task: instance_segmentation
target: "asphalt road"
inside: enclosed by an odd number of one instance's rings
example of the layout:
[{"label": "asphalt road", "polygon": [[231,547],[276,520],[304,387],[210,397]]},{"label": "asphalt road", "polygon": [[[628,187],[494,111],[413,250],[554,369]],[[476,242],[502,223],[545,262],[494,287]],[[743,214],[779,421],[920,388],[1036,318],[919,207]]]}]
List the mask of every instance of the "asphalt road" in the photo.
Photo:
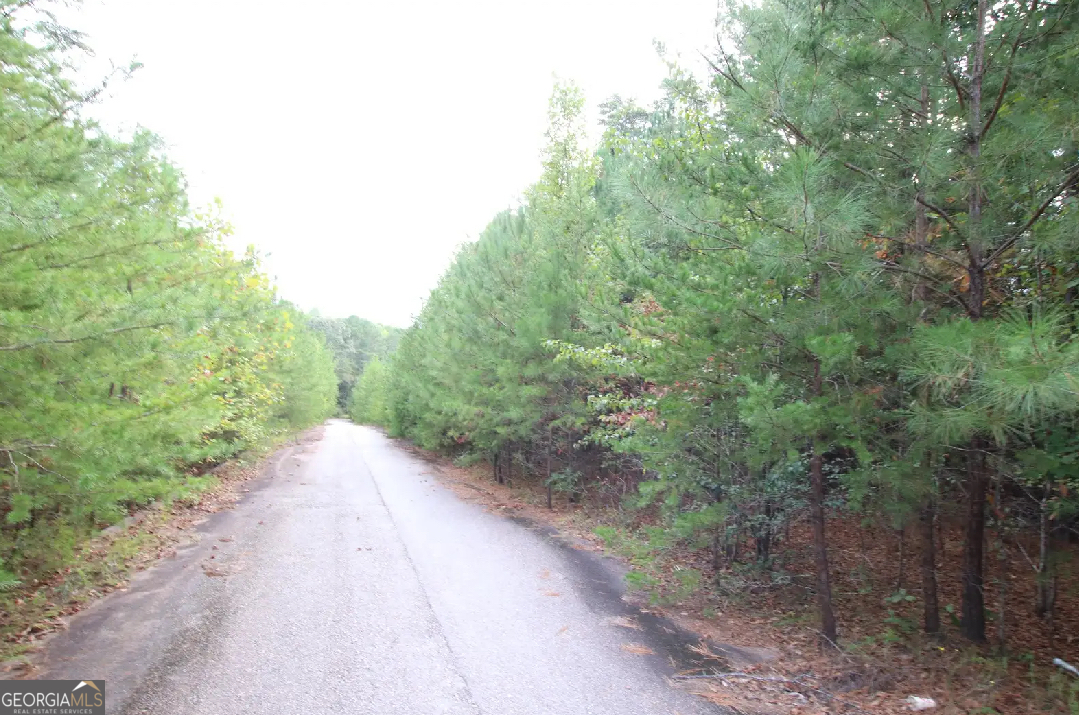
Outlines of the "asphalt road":
[{"label": "asphalt road", "polygon": [[[332,420],[321,441],[283,453],[234,510],[216,515],[200,528],[200,540],[138,577],[130,586],[77,616],[67,631],[49,643],[40,677],[105,680],[109,713],[168,715],[343,713],[379,715],[685,715],[717,712],[705,702],[670,685],[665,676],[686,662],[685,638],[668,624],[623,602],[618,568],[601,557],[573,548],[551,531],[489,512],[457,497],[435,480],[431,466],[403,451],[375,430]],[[626,618],[634,618],[640,629],[624,627]]]}]

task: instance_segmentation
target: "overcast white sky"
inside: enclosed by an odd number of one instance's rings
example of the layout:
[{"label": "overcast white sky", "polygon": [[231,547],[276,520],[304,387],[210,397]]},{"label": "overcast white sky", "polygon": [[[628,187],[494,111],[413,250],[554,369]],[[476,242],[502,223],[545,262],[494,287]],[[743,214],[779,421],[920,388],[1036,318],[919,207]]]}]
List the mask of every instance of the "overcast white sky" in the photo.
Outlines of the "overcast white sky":
[{"label": "overcast white sky", "polygon": [[331,316],[357,315],[388,324],[407,326],[462,242],[474,239],[496,212],[512,204],[537,177],[547,103],[555,74],[582,85],[592,107],[614,93],[651,101],[667,71],[652,47],[655,38],[695,67],[713,41],[716,0],[487,0],[382,2],[327,0],[288,3],[270,0],[86,0],[81,8],[64,15],[69,25],[88,33],[97,58],[83,70],[89,82],[111,61],[123,65],[135,57],[146,66],[128,83],[110,86],[109,98],[90,112],[115,129],[144,125],[165,138],[171,158],[186,172],[196,205],[220,196],[237,231],[237,247],[255,244],[284,298]]}]

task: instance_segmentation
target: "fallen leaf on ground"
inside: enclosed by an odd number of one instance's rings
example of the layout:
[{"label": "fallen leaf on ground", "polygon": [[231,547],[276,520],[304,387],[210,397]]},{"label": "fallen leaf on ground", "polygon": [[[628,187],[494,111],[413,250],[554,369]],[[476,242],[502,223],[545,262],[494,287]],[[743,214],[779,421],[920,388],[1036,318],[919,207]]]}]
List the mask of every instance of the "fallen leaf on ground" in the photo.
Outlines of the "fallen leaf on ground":
[{"label": "fallen leaf on ground", "polygon": [[642,625],[632,618],[624,617],[616,617],[608,619],[607,624],[609,625],[638,630],[642,630]]},{"label": "fallen leaf on ground", "polygon": [[621,645],[621,650],[638,655],[654,655],[654,651],[648,647],[640,644],[632,643],[625,643]]}]

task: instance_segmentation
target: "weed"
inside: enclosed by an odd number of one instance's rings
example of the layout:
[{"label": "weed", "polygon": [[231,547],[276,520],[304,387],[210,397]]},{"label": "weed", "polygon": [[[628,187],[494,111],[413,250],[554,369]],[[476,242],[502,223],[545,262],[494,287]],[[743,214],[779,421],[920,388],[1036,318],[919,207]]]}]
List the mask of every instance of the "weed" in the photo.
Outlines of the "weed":
[{"label": "weed", "polygon": [[696,569],[679,566],[675,566],[673,572],[677,582],[674,592],[668,595],[664,602],[671,603],[678,603],[688,598],[700,588],[702,579],[702,575],[700,571]]},{"label": "weed", "polygon": [[776,621],[776,625],[781,627],[794,626],[803,626],[817,622],[816,617],[813,613],[806,611],[791,611],[782,616]]},{"label": "weed", "polygon": [[904,634],[909,635],[913,633],[917,628],[916,622],[900,616],[893,610],[889,608],[888,615],[884,620],[884,623],[896,628]]},{"label": "weed", "polygon": [[1049,701],[1046,705],[1048,710],[1055,706],[1072,715],[1079,715],[1079,679],[1054,671],[1050,675],[1046,684],[1045,693]]},{"label": "weed", "polygon": [[580,490],[583,477],[582,473],[576,470],[570,469],[565,470],[553,473],[546,481],[546,485],[550,486],[555,491],[562,493],[572,494],[576,493]]},{"label": "weed", "polygon": [[659,583],[658,579],[641,571],[631,570],[625,574],[626,587],[631,591],[635,591],[648,590],[656,587]]},{"label": "weed", "polygon": [[955,605],[950,603],[945,606],[945,611],[948,616],[950,624],[957,628],[961,628],[961,624]]},{"label": "weed", "polygon": [[613,527],[607,526],[596,526],[593,531],[604,543],[605,546],[610,549],[615,549],[617,541],[619,535],[618,530]]},{"label": "weed", "polygon": [[904,603],[911,603],[917,600],[913,595],[908,594],[906,590],[901,588],[895,593],[889,596],[884,599],[885,602],[893,605]]}]

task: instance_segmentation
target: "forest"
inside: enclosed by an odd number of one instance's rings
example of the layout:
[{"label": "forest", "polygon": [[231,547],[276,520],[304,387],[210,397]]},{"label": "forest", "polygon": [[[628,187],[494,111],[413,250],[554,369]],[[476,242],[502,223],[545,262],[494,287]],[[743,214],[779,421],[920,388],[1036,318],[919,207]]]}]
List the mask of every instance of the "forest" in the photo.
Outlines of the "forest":
[{"label": "forest", "polygon": [[362,399],[355,389],[361,377],[371,368],[366,378],[369,382],[381,370],[381,361],[387,358],[395,351],[403,331],[399,328],[377,324],[354,315],[344,319],[324,318],[315,311],[309,317],[309,326],[323,335],[327,347],[333,356],[335,373],[338,382],[337,405],[342,412],[355,411],[355,401]]},{"label": "forest", "polygon": [[[915,577],[900,590],[875,593],[916,620],[908,630],[1007,647],[1012,612],[1034,613],[1049,640],[1039,659],[1075,650],[1062,603],[1074,605],[1079,478],[1079,339],[1079,214],[1079,17],[1074,1],[763,1],[724,8],[704,77],[671,60],[661,99],[647,106],[615,96],[602,104],[602,138],[590,142],[584,94],[571,83],[559,83],[552,95],[541,174],[518,206],[494,216],[477,240],[462,247],[392,356],[366,368],[353,399],[353,416],[467,463],[488,463],[494,481],[540,479],[554,499],[607,504],[632,528],[708,554],[712,572],[704,588],[720,589],[734,573],[778,579],[783,553],[806,546],[816,630],[823,648],[845,647],[844,624],[858,603],[845,595],[846,613],[836,608],[833,523],[872,525],[911,562]],[[1025,569],[1015,587],[993,564],[1021,556]],[[943,564],[944,533],[953,538],[954,568]]]},{"label": "forest", "polygon": [[340,413],[489,472],[495,483],[532,483],[552,505],[605,510],[604,535],[699,557],[700,571],[678,567],[692,589],[744,598],[799,587],[821,652],[850,652],[854,622],[870,602],[887,614],[879,642],[959,643],[986,653],[1029,652],[1030,662],[1079,657],[1079,214],[1079,10],[1074,0],[821,0],[768,0],[723,6],[703,75],[670,58],[661,97],[649,105],[614,95],[601,104],[599,134],[590,125],[586,96],[571,82],[558,82],[551,97],[541,171],[519,204],[494,216],[476,240],[463,245],[408,329],[305,313],[278,295],[253,249],[236,254],[220,206],[192,207],[183,175],[151,131],[114,135],[87,116],[107,84],[137,70],[133,65],[89,90],[72,81],[68,57],[87,50],[81,37],[29,2],[0,1],[0,593],[61,571],[87,540],[150,503],[166,504],[208,487],[212,468]]},{"label": "forest", "polygon": [[199,211],[189,204],[184,177],[163,152],[161,140],[143,129],[121,139],[85,116],[103,88],[82,89],[69,77],[69,57],[88,50],[79,34],[66,29],[32,3],[4,1],[0,7],[0,283],[0,591],[51,577],[72,562],[79,546],[103,528],[152,503],[164,504],[198,492],[213,482],[208,470],[243,452],[262,449],[279,437],[320,422],[333,413],[338,389],[333,356],[314,320],[277,295],[253,251],[237,256],[225,246],[231,231],[216,205]]}]

